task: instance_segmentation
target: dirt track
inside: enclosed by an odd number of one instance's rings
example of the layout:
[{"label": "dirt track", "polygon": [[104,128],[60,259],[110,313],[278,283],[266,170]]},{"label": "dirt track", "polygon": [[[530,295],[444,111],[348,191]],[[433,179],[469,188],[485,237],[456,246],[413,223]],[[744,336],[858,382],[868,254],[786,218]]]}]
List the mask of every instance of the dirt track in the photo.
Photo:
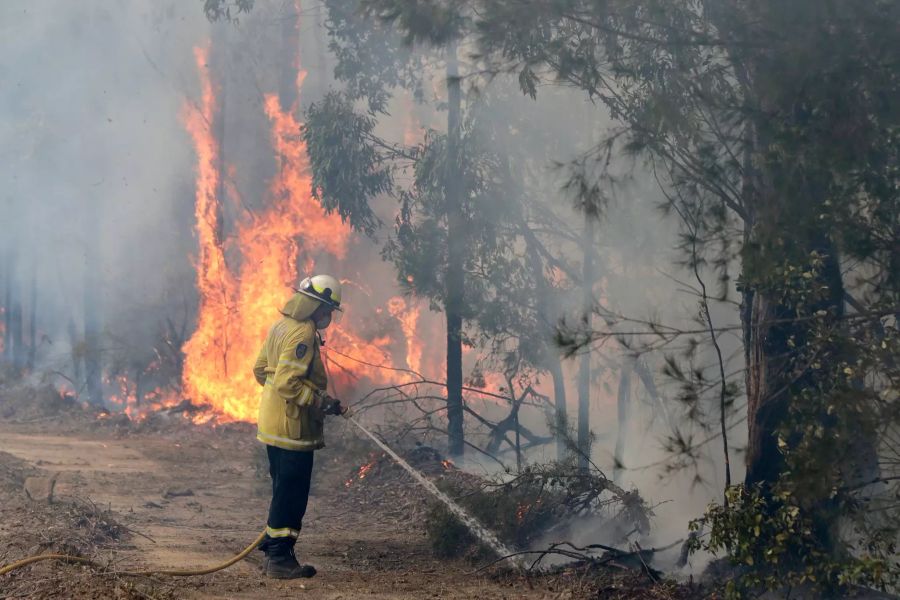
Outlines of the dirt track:
[{"label": "dirt track", "polygon": [[[59,473],[54,494],[58,503],[73,496],[111,509],[114,518],[132,532],[98,554],[123,566],[198,567],[213,565],[238,552],[257,535],[265,521],[267,480],[260,475],[259,449],[249,429],[191,432],[182,427],[170,432],[145,432],[97,427],[86,433],[58,419],[22,424],[0,423],[0,450],[46,473]],[[163,577],[150,583],[169,597],[210,598],[279,598],[298,597],[331,599],[368,598],[401,599],[436,598],[541,598],[570,597],[550,590],[546,580],[531,587],[519,578],[508,581],[468,575],[473,566],[462,562],[439,561],[431,557],[420,523],[410,522],[397,507],[371,505],[363,509],[343,503],[345,481],[354,464],[341,460],[341,450],[335,441],[317,456],[314,490],[298,549],[303,559],[317,566],[321,573],[312,580],[281,582],[264,579],[259,572],[260,552],[224,572],[199,578],[175,580]],[[12,575],[18,583],[33,583],[35,597],[53,597],[52,589],[75,589],[76,597],[104,597],[102,592],[92,593],[85,583],[95,576],[78,567],[43,563]],[[5,563],[25,555],[22,549],[12,546],[0,552],[0,562]],[[5,511],[3,530],[7,539],[17,539],[16,524],[7,521],[14,516]],[[80,583],[74,588],[61,581],[68,577]],[[59,539],[45,542],[58,545]]]}]

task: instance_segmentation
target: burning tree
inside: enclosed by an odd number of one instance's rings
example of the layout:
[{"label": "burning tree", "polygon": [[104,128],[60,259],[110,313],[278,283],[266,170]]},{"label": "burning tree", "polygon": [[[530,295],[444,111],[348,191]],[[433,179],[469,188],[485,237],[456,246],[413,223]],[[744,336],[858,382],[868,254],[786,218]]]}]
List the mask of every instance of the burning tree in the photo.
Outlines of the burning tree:
[{"label": "burning tree", "polygon": [[[252,363],[265,330],[300,273],[310,272],[324,264],[336,272],[356,273],[351,265],[368,259],[372,252],[351,238],[352,229],[339,215],[325,212],[313,195],[306,145],[299,120],[301,92],[305,92],[308,73],[303,68],[298,54],[301,43],[298,30],[302,11],[299,2],[274,8],[282,24],[280,44],[262,44],[251,51],[271,54],[270,90],[252,99],[244,110],[228,111],[236,103],[247,102],[244,91],[258,84],[254,75],[233,69],[224,38],[236,34],[230,23],[214,23],[212,44],[194,50],[201,90],[199,102],[186,101],[182,118],[196,150],[195,220],[200,249],[197,259],[197,287],[200,299],[196,330],[184,346],[183,390],[195,403],[209,405],[227,418],[251,420],[256,416],[259,389],[247,365]],[[351,392],[362,379],[376,383],[396,383],[411,378],[397,361],[422,363],[419,342],[419,309],[400,298],[366,300],[373,295],[367,283],[345,278],[344,284],[359,292],[350,304],[355,307],[346,322],[332,327],[324,354],[331,370],[330,385],[339,387],[338,395]],[[244,151],[258,153],[261,145],[274,166],[266,178],[257,171],[244,172],[230,163],[230,155]],[[205,5],[209,18],[233,18],[249,6],[230,15],[210,1]],[[386,335],[371,324],[387,320],[403,335]],[[250,201],[240,191],[245,185],[260,190],[260,201]],[[249,30],[261,26],[257,12],[242,25]],[[398,342],[406,344],[404,355],[398,358],[393,350]],[[254,132],[254,136],[227,136],[231,130]],[[263,39],[247,32],[242,41]],[[321,89],[323,81],[314,82]]]}]

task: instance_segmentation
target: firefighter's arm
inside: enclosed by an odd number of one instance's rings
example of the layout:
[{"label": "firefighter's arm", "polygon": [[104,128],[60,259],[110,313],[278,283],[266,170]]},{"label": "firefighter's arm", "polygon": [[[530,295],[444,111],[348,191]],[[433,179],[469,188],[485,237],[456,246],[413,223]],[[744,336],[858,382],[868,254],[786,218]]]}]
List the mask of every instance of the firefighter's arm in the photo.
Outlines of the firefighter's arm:
[{"label": "firefighter's arm", "polygon": [[312,327],[300,327],[296,333],[286,340],[275,370],[274,382],[275,390],[285,400],[299,406],[308,406],[316,403],[314,392],[316,388],[308,379],[309,367],[314,355],[314,331]]},{"label": "firefighter's arm", "polygon": [[267,364],[267,358],[266,345],[264,344],[259,353],[253,368],[253,372],[256,379],[260,385],[265,385],[267,376],[266,372]]}]

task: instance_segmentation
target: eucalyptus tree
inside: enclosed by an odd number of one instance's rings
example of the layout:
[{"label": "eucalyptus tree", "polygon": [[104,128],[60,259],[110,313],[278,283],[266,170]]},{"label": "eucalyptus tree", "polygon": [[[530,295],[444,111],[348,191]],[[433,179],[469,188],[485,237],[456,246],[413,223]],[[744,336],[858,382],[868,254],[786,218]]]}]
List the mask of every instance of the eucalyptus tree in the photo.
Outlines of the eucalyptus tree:
[{"label": "eucalyptus tree", "polygon": [[[379,196],[391,196],[401,205],[383,254],[395,264],[399,282],[412,292],[425,297],[446,314],[448,325],[448,412],[452,449],[461,450],[461,411],[454,411],[461,399],[454,390],[461,387],[460,343],[477,343],[492,349],[494,356],[504,358],[493,365],[505,373],[507,365],[525,365],[533,380],[548,372],[553,382],[554,426],[561,440],[567,433],[565,385],[560,352],[552,346],[556,318],[572,297],[572,284],[580,279],[579,270],[558,251],[565,246],[579,250],[580,236],[557,210],[561,205],[547,200],[546,172],[555,152],[583,133],[581,123],[570,122],[566,136],[552,135],[528,122],[530,105],[508,88],[496,85],[462,94],[456,52],[472,42],[468,15],[448,8],[419,16],[404,13],[409,3],[326,3],[331,49],[338,62],[334,73],[343,88],[308,108],[304,133],[311,158],[314,191],[326,209],[336,211],[357,229],[372,234],[382,226],[372,205]],[[410,147],[388,141],[375,130],[387,112],[392,93],[402,90],[423,102],[428,77],[443,67],[446,84],[447,133],[429,130],[421,144]],[[398,185],[397,169],[413,173],[411,186]],[[405,19],[430,27],[423,32]],[[566,454],[561,441],[557,452],[561,458]]]},{"label": "eucalyptus tree", "polygon": [[[783,583],[777,569],[800,579],[809,568],[828,583],[851,580],[883,581],[893,557],[890,535],[866,536],[850,567],[844,558],[852,537],[838,535],[842,517],[864,514],[872,494],[857,493],[868,483],[893,481],[894,471],[879,472],[874,453],[881,451],[881,468],[896,467],[885,460],[897,428],[896,318],[900,301],[899,111],[895,100],[900,82],[896,58],[900,42],[900,3],[887,1],[810,0],[747,2],[736,0],[620,0],[600,3],[581,0],[468,2],[479,39],[478,54],[490,72],[516,72],[525,94],[534,95],[544,80],[571,85],[605,106],[621,126],[584,158],[601,169],[613,154],[641,155],[668,195],[668,209],[688,220],[682,244],[691,261],[717,268],[724,284],[729,283],[728,265],[737,257],[742,268],[736,284],[741,296],[749,442],[744,487],[728,494],[731,506],[711,513],[712,545],[726,548],[745,562],[777,567],[769,583]],[[741,529],[741,511],[785,518],[779,527]],[[437,2],[419,1],[419,15]]]},{"label": "eucalyptus tree", "polygon": [[[462,346],[465,340],[463,323],[484,303],[482,286],[466,279],[467,266],[490,250],[494,236],[491,218],[475,218],[474,211],[482,210],[493,191],[491,179],[479,176],[493,157],[477,148],[476,138],[464,129],[464,106],[455,41],[457,34],[449,30],[446,47],[432,52],[405,44],[400,32],[364,17],[356,2],[326,1],[329,47],[337,60],[334,76],[344,87],[309,107],[303,133],[311,159],[314,192],[327,210],[335,210],[354,227],[372,235],[381,224],[371,204],[380,195],[394,196],[400,203],[400,211],[383,254],[397,266],[398,280],[414,293],[427,298],[445,313],[447,330],[446,346],[448,442],[450,455],[460,456],[464,451]],[[377,118],[387,114],[388,101],[397,90],[405,90],[423,101],[423,78],[442,69],[445,88],[446,131],[429,131],[421,145],[410,148],[388,142],[374,134]],[[413,172],[413,184],[404,190],[395,184],[394,169],[403,164]],[[366,111],[357,113],[356,102],[364,103]]]}]

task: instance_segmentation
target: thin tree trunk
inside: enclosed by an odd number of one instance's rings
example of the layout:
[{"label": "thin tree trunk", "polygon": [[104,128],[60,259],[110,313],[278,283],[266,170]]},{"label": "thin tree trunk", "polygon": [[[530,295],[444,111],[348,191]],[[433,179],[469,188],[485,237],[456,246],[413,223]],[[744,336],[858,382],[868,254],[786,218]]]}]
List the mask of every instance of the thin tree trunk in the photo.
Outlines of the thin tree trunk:
[{"label": "thin tree trunk", "polygon": [[12,363],[13,352],[12,333],[12,324],[13,314],[12,310],[14,279],[13,275],[14,271],[15,259],[13,252],[9,252],[5,257],[4,280],[5,278],[3,307],[4,313],[3,346],[4,358],[7,362]]},{"label": "thin tree trunk", "polygon": [[[316,2],[308,4],[314,4],[315,7],[313,20],[314,22],[314,30],[313,39],[315,62],[315,87],[311,98],[310,99],[304,91],[304,97],[308,99],[317,101],[324,97],[330,82],[328,63],[328,59],[330,55],[328,51],[328,44],[325,38],[326,32],[326,28],[322,16],[322,12],[324,8],[323,4]],[[309,14],[314,11],[307,7],[307,2],[304,2],[304,14]]]},{"label": "thin tree trunk", "polygon": [[462,209],[461,178],[459,155],[461,116],[461,97],[456,44],[451,42],[448,47],[446,72],[448,93],[448,118],[446,179],[445,186],[448,226],[448,262],[445,282],[447,335],[447,383],[448,451],[451,456],[460,457],[464,452],[462,381],[462,354],[461,345],[464,278],[464,222]]},{"label": "thin tree trunk", "polygon": [[[82,342],[78,335],[76,325],[74,319],[70,317],[67,326],[68,335],[71,348],[71,356],[73,365],[73,373],[72,380],[76,386],[80,386],[80,382],[83,380],[84,368],[84,356]],[[81,390],[77,388],[74,392],[78,395]]]},{"label": "thin tree trunk", "polygon": [[620,483],[621,475],[624,468],[624,450],[627,438],[627,431],[630,412],[631,386],[631,378],[634,365],[630,362],[622,367],[617,397],[617,417],[618,425],[614,457],[613,479],[615,483]]},{"label": "thin tree trunk", "polygon": [[84,357],[87,395],[89,403],[101,407],[104,403],[102,384],[101,331],[102,327],[102,297],[100,285],[101,262],[100,264],[98,210],[93,201],[88,201],[84,210],[85,226],[85,260],[83,282],[85,352]]},{"label": "thin tree trunk", "polygon": [[36,266],[32,274],[30,299],[29,320],[29,344],[26,364],[29,370],[33,370],[36,362],[36,355],[39,342],[37,332],[37,312],[38,296],[36,278]]},{"label": "thin tree trunk", "polygon": [[280,54],[279,75],[279,100],[283,109],[288,110],[297,102],[299,91],[297,83],[298,71],[297,59],[299,52],[299,24],[298,6],[293,2],[288,2],[286,13],[281,16],[281,39],[282,49]]},{"label": "thin tree trunk", "polygon": [[568,434],[568,418],[567,411],[565,381],[562,369],[562,364],[559,355],[555,353],[549,358],[547,367],[552,378],[554,394],[556,438],[557,460],[564,461],[568,453],[568,449],[566,443],[566,437]]},{"label": "thin tree trunk", "polygon": [[[519,420],[519,404],[517,403],[514,408],[515,443],[517,473],[521,473],[522,465],[521,430]],[[513,396],[513,400],[515,403],[515,399]]]},{"label": "thin tree trunk", "polygon": [[[578,421],[577,444],[579,451],[579,468],[584,471],[588,471],[591,454],[590,413],[591,355],[590,348],[584,348],[581,355],[578,379]],[[593,284],[594,280],[593,257],[594,223],[590,216],[586,216],[583,241],[583,270],[582,275],[583,297],[583,307],[586,331],[590,331],[593,311]]]},{"label": "thin tree trunk", "polygon": [[11,337],[11,341],[13,360],[13,365],[16,371],[23,369],[25,365],[26,359],[23,331],[23,312],[21,303],[17,298],[12,306]]},{"label": "thin tree trunk", "polygon": [[[229,25],[217,24],[212,26],[208,70],[209,76],[216,93],[210,129],[214,142],[218,148],[215,168],[218,175],[214,201],[215,203],[216,218],[214,235],[216,246],[221,249],[224,243],[226,222],[224,210],[226,187],[226,178],[229,177],[227,165],[228,148],[226,134],[226,109],[228,105],[229,79],[229,72],[232,66],[227,50],[230,46],[229,34],[233,32]],[[218,352],[221,358],[223,373],[227,376],[229,372],[230,328],[228,323],[223,323],[220,328],[221,336]],[[227,257],[223,250],[222,259],[226,264],[222,266],[227,268]],[[223,298],[227,296],[222,289]]]}]

